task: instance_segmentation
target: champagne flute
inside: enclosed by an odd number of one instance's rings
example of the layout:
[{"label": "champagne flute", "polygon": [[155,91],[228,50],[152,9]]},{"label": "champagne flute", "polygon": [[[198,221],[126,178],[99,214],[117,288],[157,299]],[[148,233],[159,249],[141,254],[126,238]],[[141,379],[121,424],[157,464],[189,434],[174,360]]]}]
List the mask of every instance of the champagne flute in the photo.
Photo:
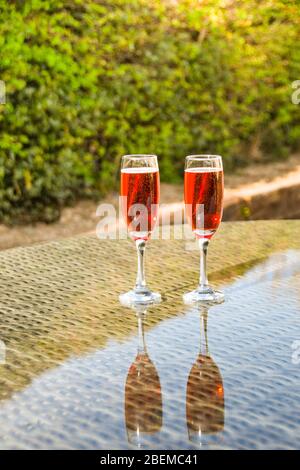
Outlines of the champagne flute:
[{"label": "champagne flute", "polygon": [[199,241],[200,251],[200,280],[197,289],[191,292],[184,294],[184,299],[185,303],[191,303],[199,301],[205,301],[219,303],[223,301],[224,297],[223,293],[213,290],[208,283],[206,268],[206,262],[208,245],[211,238],[216,231],[221,221],[223,208],[223,197],[224,187],[222,157],[215,155],[192,155],[186,157],[185,164],[184,189],[185,208],[188,221],[192,228],[194,234]]},{"label": "champagne flute", "polygon": [[122,156],[121,177],[121,204],[123,213],[128,229],[130,237],[135,241],[137,250],[138,260],[137,278],[135,288],[126,293],[120,295],[120,300],[123,305],[129,305],[155,303],[160,302],[161,298],[160,294],[151,291],[147,286],[145,278],[144,261],[146,243],[149,239],[155,227],[158,217],[159,192],[160,188],[159,177],[159,169],[156,155],[150,155],[136,154]]}]

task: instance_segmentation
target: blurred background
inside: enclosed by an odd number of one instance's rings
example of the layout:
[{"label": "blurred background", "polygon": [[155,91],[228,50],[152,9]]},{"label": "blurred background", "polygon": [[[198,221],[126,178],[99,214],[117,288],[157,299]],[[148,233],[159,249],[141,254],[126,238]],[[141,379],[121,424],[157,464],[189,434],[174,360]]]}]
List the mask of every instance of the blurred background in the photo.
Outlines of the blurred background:
[{"label": "blurred background", "polygon": [[300,80],[300,6],[298,1],[282,0],[103,0],[52,0],[12,1],[0,0],[0,80],[2,84],[2,98],[0,106],[0,249],[66,236],[95,229],[97,221],[95,210],[100,201],[115,202],[118,190],[120,157],[126,153],[156,153],[159,157],[162,186],[162,202],[181,205],[182,197],[182,180],[185,155],[192,153],[215,153],[223,155],[225,167],[225,220],[247,220],[261,218],[300,218],[300,92],[295,81]]}]

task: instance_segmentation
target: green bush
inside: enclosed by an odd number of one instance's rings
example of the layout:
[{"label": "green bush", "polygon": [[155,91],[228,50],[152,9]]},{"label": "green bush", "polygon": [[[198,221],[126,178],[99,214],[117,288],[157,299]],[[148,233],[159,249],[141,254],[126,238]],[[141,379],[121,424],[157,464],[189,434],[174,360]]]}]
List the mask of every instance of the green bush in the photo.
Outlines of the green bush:
[{"label": "green bush", "polygon": [[39,220],[51,221],[58,217],[62,206],[79,197],[98,195],[117,186],[120,156],[125,153],[155,153],[159,155],[162,180],[175,182],[181,177],[185,155],[189,153],[209,152],[222,154],[228,171],[251,160],[282,158],[298,148],[300,135],[300,107],[291,103],[292,81],[300,79],[299,10],[298,2],[279,0],[234,2],[227,0],[182,0],[177,2],[148,0],[52,0],[12,1],[0,0],[0,79],[6,83],[6,104],[0,106],[0,220],[8,223]]}]

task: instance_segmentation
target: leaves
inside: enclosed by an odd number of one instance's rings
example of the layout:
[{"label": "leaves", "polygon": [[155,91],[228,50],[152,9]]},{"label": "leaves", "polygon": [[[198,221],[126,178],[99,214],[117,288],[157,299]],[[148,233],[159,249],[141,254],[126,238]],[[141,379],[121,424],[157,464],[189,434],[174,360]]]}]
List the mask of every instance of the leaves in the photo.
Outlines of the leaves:
[{"label": "leaves", "polygon": [[299,24],[299,6],[294,2],[286,0],[235,2],[231,0],[184,0],[177,2],[134,0],[19,1],[5,2],[0,1],[1,18],[0,29],[0,79],[6,83],[6,105],[0,105],[0,221],[11,222],[57,218],[61,207],[78,197],[104,192],[117,185],[119,157],[123,153],[155,153],[159,155],[162,180],[175,181],[181,177],[185,154],[194,153],[222,153],[227,171],[246,163],[255,156],[250,151],[256,142],[255,158],[282,158],[299,146],[300,126],[300,108],[291,103],[291,83],[300,77]]}]

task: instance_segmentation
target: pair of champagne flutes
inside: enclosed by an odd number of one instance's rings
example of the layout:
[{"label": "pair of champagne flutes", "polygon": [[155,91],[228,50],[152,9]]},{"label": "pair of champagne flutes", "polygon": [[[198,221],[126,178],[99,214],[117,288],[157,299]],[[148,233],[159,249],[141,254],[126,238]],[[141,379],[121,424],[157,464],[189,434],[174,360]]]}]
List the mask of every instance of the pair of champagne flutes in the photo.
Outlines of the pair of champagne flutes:
[{"label": "pair of champagne flutes", "polygon": [[[136,243],[138,258],[138,266],[136,284],[134,288],[128,292],[120,295],[120,300],[122,304],[130,306],[142,304],[160,303],[161,295],[150,290],[147,285],[145,278],[144,259],[146,243],[149,239],[158,220],[160,186],[158,161],[156,155],[135,154],[122,156],[121,175],[121,191],[122,210],[128,229],[129,235]],[[200,278],[198,287],[194,290],[183,295],[184,302],[188,304],[196,302],[221,303],[224,299],[224,294],[213,289],[208,283],[206,265],[207,252],[209,241],[216,231],[221,221],[223,208],[223,201],[224,183],[222,157],[217,155],[190,155],[185,158],[184,185],[184,194],[185,210],[188,221],[196,238],[198,239],[200,248]]]}]

